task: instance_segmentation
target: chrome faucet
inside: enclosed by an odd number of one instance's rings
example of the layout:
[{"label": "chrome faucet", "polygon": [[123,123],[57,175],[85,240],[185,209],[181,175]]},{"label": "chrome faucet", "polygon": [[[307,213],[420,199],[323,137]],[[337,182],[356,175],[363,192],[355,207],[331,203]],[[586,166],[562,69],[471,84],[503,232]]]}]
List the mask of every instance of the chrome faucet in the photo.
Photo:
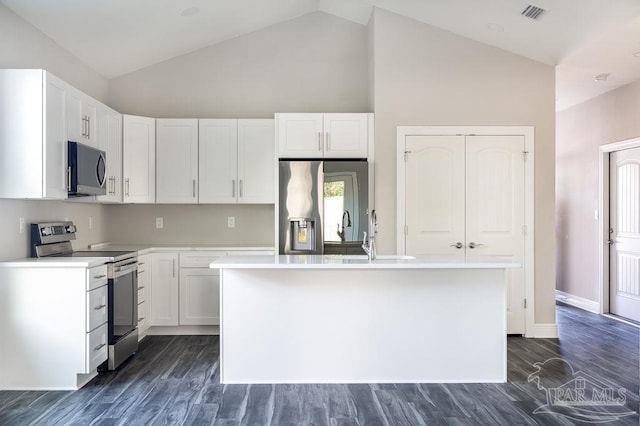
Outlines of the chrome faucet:
[{"label": "chrome faucet", "polygon": [[371,210],[369,227],[370,235],[367,241],[367,232],[364,232],[362,247],[367,255],[369,260],[376,260],[376,255],[375,238],[378,232],[378,228],[377,217],[375,210]]},{"label": "chrome faucet", "polygon": [[341,229],[339,223],[338,226],[337,234],[342,242],[346,241],[345,240],[345,216],[347,220],[346,227],[351,227],[352,225],[350,214],[348,210],[343,211],[342,220],[342,225]]}]

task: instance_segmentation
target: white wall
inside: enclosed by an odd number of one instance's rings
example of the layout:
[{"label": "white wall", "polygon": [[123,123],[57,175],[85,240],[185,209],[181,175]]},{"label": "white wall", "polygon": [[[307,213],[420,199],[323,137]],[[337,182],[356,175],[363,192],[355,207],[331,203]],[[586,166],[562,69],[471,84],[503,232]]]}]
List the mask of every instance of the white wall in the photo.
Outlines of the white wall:
[{"label": "white wall", "polygon": [[395,252],[396,236],[395,202],[396,198],[396,127],[411,125],[531,125],[535,126],[535,224],[536,230],[535,267],[536,300],[535,323],[555,323],[554,279],[555,249],[554,227],[555,73],[554,68],[453,34],[377,8],[374,13],[375,115],[376,201],[379,223],[379,253]]},{"label": "white wall", "polygon": [[[83,64],[75,57],[0,3],[0,68],[44,68],[73,85],[100,100],[106,100],[108,85],[106,80]],[[0,241],[0,260],[4,260],[29,256],[29,233],[28,228],[23,234],[19,234],[19,218],[24,218],[27,225],[32,221],[51,220],[59,220],[68,217],[79,226],[78,239],[73,245],[82,248],[88,244],[101,241],[105,238],[104,211],[102,206],[94,205],[82,205],[70,202],[5,200],[0,199],[0,223],[7,226]],[[95,220],[93,230],[88,229],[89,216]]]},{"label": "white wall", "polygon": [[599,146],[640,136],[640,82],[635,82],[557,113],[557,139],[556,148],[557,186],[556,190],[558,246],[557,269],[557,288],[566,293],[599,303],[598,268],[598,224],[594,214],[598,207],[598,172]]},{"label": "white wall", "polygon": [[[155,117],[272,118],[275,112],[365,112],[369,110],[369,95],[368,28],[321,12],[317,12],[181,56],[109,81],[110,105],[120,112]],[[114,241],[130,240],[169,244],[191,241],[201,244],[231,244],[253,243],[274,245],[274,208],[256,205],[170,206],[137,205],[108,207],[109,238]],[[165,216],[165,227],[161,232],[154,227],[156,216]],[[236,228],[230,231],[226,226],[228,216],[236,216]],[[132,218],[140,222],[140,226],[125,226]]]},{"label": "white wall", "polygon": [[316,12],[184,55],[111,80],[109,84],[109,104],[120,112],[162,118],[179,117],[222,118],[272,118],[275,112],[367,112],[368,102],[367,27],[320,12]]}]

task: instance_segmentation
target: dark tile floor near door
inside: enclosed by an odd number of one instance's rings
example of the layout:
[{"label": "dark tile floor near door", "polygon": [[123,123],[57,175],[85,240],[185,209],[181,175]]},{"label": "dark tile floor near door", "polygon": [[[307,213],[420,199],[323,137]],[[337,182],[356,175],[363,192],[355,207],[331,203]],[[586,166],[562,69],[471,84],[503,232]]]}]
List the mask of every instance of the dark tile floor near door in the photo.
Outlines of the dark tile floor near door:
[{"label": "dark tile floor near door", "polygon": [[[0,425],[54,424],[103,425],[219,424],[284,425],[415,425],[422,424],[477,425],[579,424],[583,421],[594,423],[638,425],[639,381],[639,330],[631,326],[569,307],[557,306],[561,339],[527,339],[513,336],[508,339],[508,384],[396,384],[315,385],[221,385],[219,381],[219,338],[208,336],[165,336],[149,337],[144,340],[137,355],[116,372],[102,374],[77,392],[0,392]],[[584,401],[593,401],[597,402],[588,406]]]}]

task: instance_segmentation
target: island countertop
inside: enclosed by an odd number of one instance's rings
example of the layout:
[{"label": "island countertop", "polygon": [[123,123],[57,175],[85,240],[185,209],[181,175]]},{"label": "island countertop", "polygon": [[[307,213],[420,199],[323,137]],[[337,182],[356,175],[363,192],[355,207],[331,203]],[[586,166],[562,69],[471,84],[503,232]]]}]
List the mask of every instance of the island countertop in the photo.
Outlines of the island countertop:
[{"label": "island countertop", "polygon": [[264,255],[242,256],[231,255],[221,257],[210,264],[210,268],[235,269],[501,269],[520,268],[521,264],[502,259],[487,257],[473,257],[462,260],[458,258],[407,256],[380,255],[374,260],[368,260],[365,255]]}]

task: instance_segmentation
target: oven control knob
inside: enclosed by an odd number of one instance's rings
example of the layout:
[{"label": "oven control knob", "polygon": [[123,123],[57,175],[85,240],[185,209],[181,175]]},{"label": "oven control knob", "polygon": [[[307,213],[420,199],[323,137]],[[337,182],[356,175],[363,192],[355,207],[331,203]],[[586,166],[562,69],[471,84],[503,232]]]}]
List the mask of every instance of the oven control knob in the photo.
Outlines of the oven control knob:
[{"label": "oven control knob", "polygon": [[44,227],[41,232],[43,236],[46,236],[51,235],[52,232],[51,227]]},{"label": "oven control knob", "polygon": [[76,232],[76,228],[75,225],[68,225],[66,229],[66,233],[74,233]]}]

